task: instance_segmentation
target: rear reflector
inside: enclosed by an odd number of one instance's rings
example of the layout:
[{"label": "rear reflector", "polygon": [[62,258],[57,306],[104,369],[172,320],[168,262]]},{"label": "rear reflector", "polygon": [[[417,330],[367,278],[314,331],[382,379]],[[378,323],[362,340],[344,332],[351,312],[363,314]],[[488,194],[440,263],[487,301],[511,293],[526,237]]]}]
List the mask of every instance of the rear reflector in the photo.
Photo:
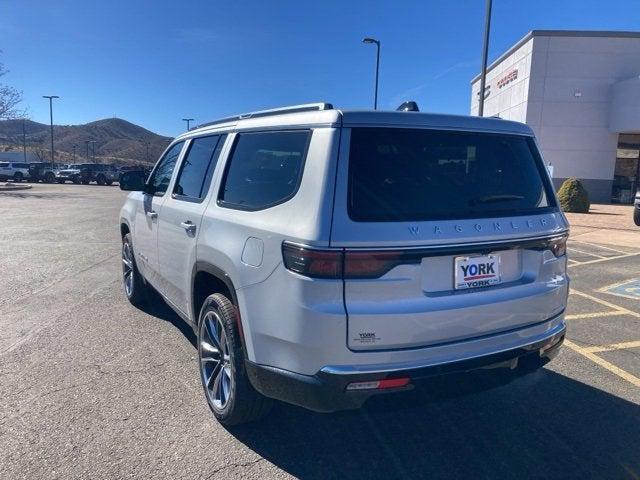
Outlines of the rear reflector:
[{"label": "rear reflector", "polygon": [[410,380],[408,377],[406,378],[386,379],[384,380],[364,382],[356,382],[348,384],[346,388],[348,390],[362,390],[385,389],[398,388],[403,387],[409,384]]}]

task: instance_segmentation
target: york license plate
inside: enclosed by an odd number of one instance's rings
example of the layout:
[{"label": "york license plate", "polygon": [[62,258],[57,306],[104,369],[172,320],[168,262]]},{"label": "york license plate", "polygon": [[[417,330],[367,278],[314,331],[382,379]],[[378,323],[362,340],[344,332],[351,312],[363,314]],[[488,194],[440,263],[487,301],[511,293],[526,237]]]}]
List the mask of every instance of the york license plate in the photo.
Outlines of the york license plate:
[{"label": "york license plate", "polygon": [[455,289],[464,289],[485,287],[501,283],[500,270],[500,255],[488,255],[484,256],[455,257]]}]

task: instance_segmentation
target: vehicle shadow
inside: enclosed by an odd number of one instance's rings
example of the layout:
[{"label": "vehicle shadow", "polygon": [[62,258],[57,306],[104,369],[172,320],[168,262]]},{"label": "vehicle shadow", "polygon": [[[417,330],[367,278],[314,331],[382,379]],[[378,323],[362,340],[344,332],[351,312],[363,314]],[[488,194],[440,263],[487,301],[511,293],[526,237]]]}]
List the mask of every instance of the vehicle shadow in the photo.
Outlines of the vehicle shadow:
[{"label": "vehicle shadow", "polygon": [[360,411],[318,414],[280,403],[267,418],[260,422],[236,428],[230,431],[239,440],[270,462],[297,478],[459,478],[463,479],[504,478],[640,478],[640,407],[617,397],[546,369],[542,369],[507,386],[476,394],[449,398],[433,398],[424,390],[374,397]]},{"label": "vehicle shadow", "polygon": [[167,322],[171,323],[176,329],[180,331],[187,340],[191,343],[194,348],[197,348],[197,338],[190,325],[186,322],[176,313],[172,309],[160,296],[161,295],[153,291],[149,293],[150,297],[147,303],[144,307],[137,307],[143,312]]}]

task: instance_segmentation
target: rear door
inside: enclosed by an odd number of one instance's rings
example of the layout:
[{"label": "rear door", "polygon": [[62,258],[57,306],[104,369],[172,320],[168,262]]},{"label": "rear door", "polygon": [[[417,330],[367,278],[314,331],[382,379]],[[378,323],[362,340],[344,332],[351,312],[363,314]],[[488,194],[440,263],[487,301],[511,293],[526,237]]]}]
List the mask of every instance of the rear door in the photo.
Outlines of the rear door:
[{"label": "rear door", "polygon": [[348,317],[347,343],[352,350],[413,348],[451,342],[506,331],[547,320],[563,310],[566,297],[565,256],[549,242],[563,242],[559,235],[567,228],[556,207],[555,198],[532,138],[519,135],[382,127],[356,127],[343,131],[331,242],[331,246],[345,248],[345,301]]},{"label": "rear door", "polygon": [[168,191],[173,173],[185,142],[178,142],[169,147],[157,164],[147,182],[147,192],[143,193],[143,198],[136,211],[136,216],[134,226],[134,248],[137,264],[142,270],[145,277],[156,287],[160,289],[160,281],[158,260],[157,241],[158,218],[161,213],[163,205],[168,195]]},{"label": "rear door", "polygon": [[158,217],[158,257],[163,291],[169,300],[184,313],[189,312],[189,295],[192,278],[192,270],[196,257],[196,241],[199,231],[203,214],[208,204],[210,186],[216,169],[217,162],[226,140],[226,133],[195,138],[191,140],[180,166],[171,194],[167,198]]}]

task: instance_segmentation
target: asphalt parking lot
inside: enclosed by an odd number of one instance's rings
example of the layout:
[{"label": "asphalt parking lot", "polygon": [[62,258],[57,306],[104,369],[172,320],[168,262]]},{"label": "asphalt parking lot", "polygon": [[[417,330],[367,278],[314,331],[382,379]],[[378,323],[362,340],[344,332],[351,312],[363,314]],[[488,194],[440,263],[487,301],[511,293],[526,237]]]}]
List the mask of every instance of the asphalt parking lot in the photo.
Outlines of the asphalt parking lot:
[{"label": "asphalt parking lot", "polygon": [[572,289],[568,312],[568,341],[558,358],[543,370],[500,388],[467,396],[433,399],[424,390],[375,398],[360,411],[324,415],[281,404],[264,421],[227,432],[211,418],[199,384],[193,333],[169,308],[159,304],[149,313],[130,307],[121,291],[117,215],[125,195],[117,187],[40,185],[29,191],[0,193],[0,478],[118,478],[136,476],[146,478],[325,478],[640,478],[640,242],[593,242],[594,235],[575,234],[569,244]]}]

